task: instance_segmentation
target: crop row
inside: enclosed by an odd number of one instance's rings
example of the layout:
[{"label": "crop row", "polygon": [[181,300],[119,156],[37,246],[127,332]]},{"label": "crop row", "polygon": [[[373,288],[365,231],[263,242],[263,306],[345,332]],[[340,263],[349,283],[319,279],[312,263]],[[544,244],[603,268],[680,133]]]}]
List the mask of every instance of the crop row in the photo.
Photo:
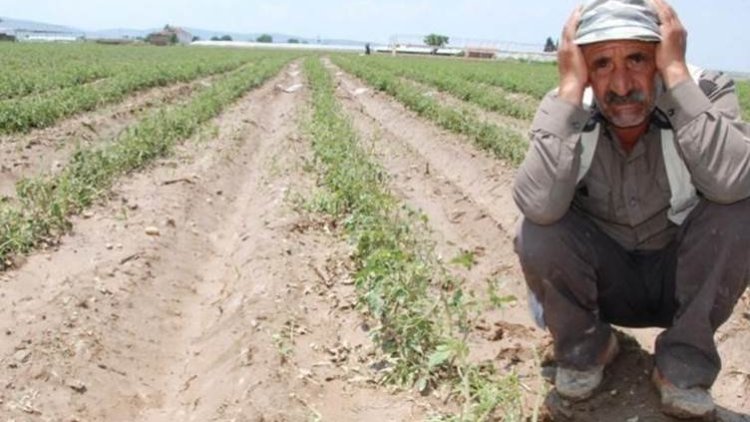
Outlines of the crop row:
[{"label": "crop row", "polygon": [[147,46],[109,46],[93,44],[64,44],[60,45],[16,43],[1,43],[0,54],[4,59],[0,62],[0,101],[72,86],[114,76],[121,73],[134,71],[142,67],[179,66],[188,61],[209,63],[226,60],[230,57],[242,58],[248,56],[247,52],[234,50],[198,49],[163,49]]},{"label": "crop row", "polygon": [[182,55],[167,57],[163,60],[151,63],[143,58],[132,63],[116,75],[94,83],[77,85],[55,90],[40,94],[0,101],[0,133],[12,133],[50,126],[60,119],[83,111],[87,111],[106,104],[117,102],[132,92],[153,87],[188,81],[201,77],[229,71],[237,68],[250,61],[264,57],[262,53],[245,52],[241,55],[231,54],[219,55],[211,54],[204,56],[200,54],[211,50],[174,49],[182,52]]},{"label": "crop row", "polygon": [[384,372],[386,380],[411,387],[425,393],[444,382],[451,386],[454,400],[462,405],[458,415],[436,415],[432,421],[480,421],[489,419],[490,414],[501,414],[506,421],[521,420],[520,384],[515,374],[497,374],[485,366],[480,367],[470,362],[466,335],[471,326],[474,303],[473,294],[464,290],[463,282],[450,277],[435,256],[432,245],[426,239],[425,217],[402,206],[388,191],[385,172],[360,145],[358,135],[335,99],[333,81],[318,59],[309,58],[304,65],[313,92],[311,117],[308,128],[325,191],[314,200],[318,210],[328,213],[340,221],[355,245],[354,259],[357,267],[354,278],[361,307],[377,322],[371,332],[380,349],[385,353],[388,370]]},{"label": "crop row", "polygon": [[17,204],[5,203],[0,204],[0,266],[5,265],[5,259],[9,254],[24,253],[42,242],[54,237],[69,228],[68,218],[91,204],[93,200],[102,195],[117,177],[141,167],[155,158],[169,153],[175,143],[194,134],[200,126],[249,89],[256,87],[279,71],[282,66],[293,57],[287,54],[268,54],[267,58],[257,61],[254,65],[242,67],[225,75],[213,84],[199,89],[192,94],[189,101],[179,105],[162,107],[129,128],[104,146],[77,151],[59,174],[20,181],[17,186]]},{"label": "crop row", "polygon": [[459,59],[445,59],[437,60],[433,58],[419,57],[401,57],[388,59],[420,70],[424,73],[446,73],[463,80],[495,86],[510,92],[529,95],[539,100],[548,92],[558,84],[558,72],[555,63],[542,63],[507,60],[485,61],[479,61]]},{"label": "crop row", "polygon": [[467,110],[458,110],[444,106],[411,85],[403,82],[393,73],[381,68],[375,68],[362,61],[357,57],[341,55],[331,58],[338,66],[362,79],[375,88],[387,93],[413,111],[435,122],[442,127],[457,133],[467,135],[482,148],[492,152],[498,157],[509,162],[514,166],[520,164],[526,152],[528,144],[524,136],[512,129],[483,121]]},{"label": "crop row", "polygon": [[469,80],[453,71],[451,67],[438,60],[427,61],[422,59],[404,58],[394,59],[390,57],[378,56],[363,58],[370,66],[385,69],[400,76],[433,86],[440,90],[451,94],[462,100],[473,103],[485,109],[516,118],[529,120],[533,117],[538,101],[524,101],[505,94],[499,90],[485,84]]}]

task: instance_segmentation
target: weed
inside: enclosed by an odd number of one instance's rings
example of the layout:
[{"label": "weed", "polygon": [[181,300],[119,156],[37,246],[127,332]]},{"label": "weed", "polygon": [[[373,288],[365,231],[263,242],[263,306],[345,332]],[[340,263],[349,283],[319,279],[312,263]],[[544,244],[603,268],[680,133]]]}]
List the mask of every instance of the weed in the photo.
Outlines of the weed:
[{"label": "weed", "polygon": [[476,260],[476,256],[475,252],[471,251],[462,251],[458,255],[451,260],[449,263],[459,265],[469,270],[471,270],[477,262]]},{"label": "weed", "polygon": [[500,288],[499,290],[500,285],[505,284],[505,283],[496,279],[487,279],[487,296],[489,299],[489,304],[491,308],[495,308],[500,309],[511,303],[517,302],[518,298],[513,295],[499,295]]}]

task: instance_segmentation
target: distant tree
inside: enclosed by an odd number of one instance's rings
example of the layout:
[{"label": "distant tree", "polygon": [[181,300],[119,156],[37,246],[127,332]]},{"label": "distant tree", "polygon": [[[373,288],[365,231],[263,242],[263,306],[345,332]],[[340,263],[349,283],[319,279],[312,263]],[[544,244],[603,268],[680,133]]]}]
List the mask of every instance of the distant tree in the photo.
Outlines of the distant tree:
[{"label": "distant tree", "polygon": [[193,42],[198,41],[199,41],[202,39],[198,36],[193,36],[192,39]]},{"label": "distant tree", "polygon": [[545,44],[544,51],[545,52],[553,52],[557,51],[557,46],[551,37],[548,37]]},{"label": "distant tree", "polygon": [[217,36],[212,36],[210,39],[210,41],[220,41],[220,38]]},{"label": "distant tree", "polygon": [[258,37],[257,37],[256,41],[262,43],[272,43],[273,41],[273,39],[271,35],[267,34],[263,34]]},{"label": "distant tree", "polygon": [[449,38],[450,37],[433,33],[428,35],[424,39],[424,43],[429,46],[437,48],[441,48],[449,43]]},{"label": "distant tree", "polygon": [[173,33],[172,33],[170,37],[170,44],[176,44],[178,43],[178,39],[177,34]]},{"label": "distant tree", "polygon": [[292,44],[298,44],[301,42],[297,39],[295,38],[291,38],[287,40],[287,43]]},{"label": "distant tree", "polygon": [[224,35],[219,38],[220,41],[231,41],[233,40],[231,36],[229,35]]}]

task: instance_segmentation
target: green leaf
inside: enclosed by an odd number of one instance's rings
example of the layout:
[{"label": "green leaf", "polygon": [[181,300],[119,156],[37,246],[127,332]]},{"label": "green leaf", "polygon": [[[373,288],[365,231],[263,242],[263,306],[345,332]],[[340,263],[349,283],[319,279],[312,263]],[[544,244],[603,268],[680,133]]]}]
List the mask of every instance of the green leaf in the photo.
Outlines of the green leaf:
[{"label": "green leaf", "polygon": [[429,357],[428,364],[430,369],[434,368],[443,364],[451,359],[455,356],[455,351],[446,344],[438,345],[436,349]]},{"label": "green leaf", "polygon": [[476,260],[475,253],[471,251],[462,251],[461,253],[450,261],[451,264],[455,264],[460,265],[464,267],[469,270],[477,263]]}]

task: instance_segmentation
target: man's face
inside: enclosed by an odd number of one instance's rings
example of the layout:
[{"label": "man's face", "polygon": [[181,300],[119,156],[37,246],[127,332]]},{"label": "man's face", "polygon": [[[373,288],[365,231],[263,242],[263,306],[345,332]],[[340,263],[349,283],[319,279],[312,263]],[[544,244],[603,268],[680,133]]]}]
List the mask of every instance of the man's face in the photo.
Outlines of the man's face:
[{"label": "man's face", "polygon": [[589,74],[590,83],[599,108],[610,123],[617,127],[625,128],[638,126],[645,122],[653,110],[655,99],[655,78],[657,71],[655,61],[655,43],[629,40],[601,42],[582,46],[582,50]]}]

